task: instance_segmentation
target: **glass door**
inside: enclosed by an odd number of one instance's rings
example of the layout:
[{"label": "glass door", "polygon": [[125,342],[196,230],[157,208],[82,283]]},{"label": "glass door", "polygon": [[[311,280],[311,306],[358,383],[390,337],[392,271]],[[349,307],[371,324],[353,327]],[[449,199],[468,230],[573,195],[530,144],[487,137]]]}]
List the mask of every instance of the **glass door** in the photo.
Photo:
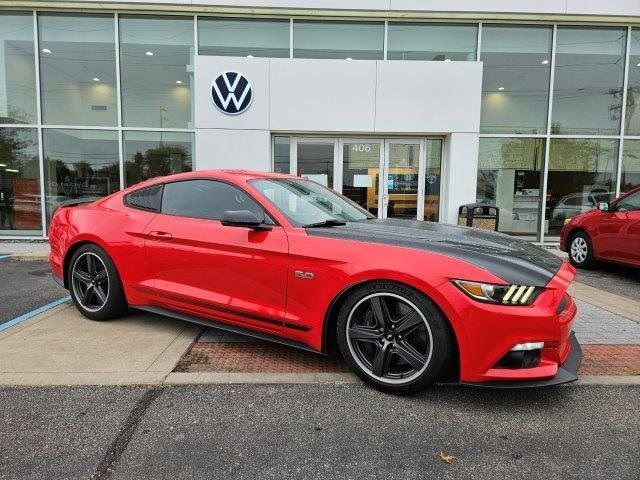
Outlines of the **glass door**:
[{"label": "glass door", "polygon": [[296,156],[292,160],[292,165],[296,166],[296,170],[291,173],[308,178],[324,186],[331,188],[335,188],[334,181],[336,174],[337,162],[333,162],[336,156],[337,143],[336,139],[326,138],[294,138],[292,153]]},{"label": "glass door", "polygon": [[341,184],[336,186],[338,191],[360,205],[374,215],[381,217],[381,200],[380,191],[382,178],[380,174],[384,159],[384,145],[383,140],[371,139],[362,140],[356,139],[340,139],[339,150],[342,155],[340,164],[342,171],[340,176],[342,180]]},{"label": "glass door", "polygon": [[424,140],[410,140],[394,139],[385,141],[384,177],[386,181],[382,183],[382,204],[383,218],[396,218],[419,219],[424,218],[424,183],[419,180],[424,177]]}]

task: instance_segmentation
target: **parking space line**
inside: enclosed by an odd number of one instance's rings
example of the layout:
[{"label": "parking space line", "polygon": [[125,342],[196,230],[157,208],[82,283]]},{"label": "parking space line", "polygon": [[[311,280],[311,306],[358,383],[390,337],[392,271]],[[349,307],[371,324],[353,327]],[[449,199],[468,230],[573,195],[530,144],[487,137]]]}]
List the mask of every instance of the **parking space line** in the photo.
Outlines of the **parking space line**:
[{"label": "parking space line", "polygon": [[35,316],[48,310],[64,303],[70,300],[71,298],[70,296],[66,296],[62,298],[45,305],[36,309],[30,311],[20,316],[6,322],[0,324],[0,332],[5,330],[11,327],[21,323]]}]

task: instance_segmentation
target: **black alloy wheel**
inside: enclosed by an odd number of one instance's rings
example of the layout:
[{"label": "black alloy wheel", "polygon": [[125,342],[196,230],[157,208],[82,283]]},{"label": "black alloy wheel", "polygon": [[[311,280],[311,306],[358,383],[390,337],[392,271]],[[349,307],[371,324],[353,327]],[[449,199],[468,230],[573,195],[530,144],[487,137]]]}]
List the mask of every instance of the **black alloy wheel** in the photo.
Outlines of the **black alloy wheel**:
[{"label": "black alloy wheel", "polygon": [[383,284],[385,288],[372,291],[370,286],[350,297],[341,311],[338,321],[338,342],[345,359],[360,377],[378,388],[396,393],[409,393],[423,389],[436,379],[449,359],[451,350],[451,340],[446,321],[434,304],[422,294],[402,285],[387,282]]}]

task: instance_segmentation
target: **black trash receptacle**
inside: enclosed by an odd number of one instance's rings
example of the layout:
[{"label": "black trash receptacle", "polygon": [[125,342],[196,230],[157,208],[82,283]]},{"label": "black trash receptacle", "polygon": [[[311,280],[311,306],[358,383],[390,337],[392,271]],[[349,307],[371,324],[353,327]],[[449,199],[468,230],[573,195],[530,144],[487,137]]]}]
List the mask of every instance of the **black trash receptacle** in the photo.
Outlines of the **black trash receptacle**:
[{"label": "black trash receptacle", "polygon": [[493,205],[475,203],[459,206],[458,225],[474,227],[487,230],[498,230],[499,222],[499,208]]}]

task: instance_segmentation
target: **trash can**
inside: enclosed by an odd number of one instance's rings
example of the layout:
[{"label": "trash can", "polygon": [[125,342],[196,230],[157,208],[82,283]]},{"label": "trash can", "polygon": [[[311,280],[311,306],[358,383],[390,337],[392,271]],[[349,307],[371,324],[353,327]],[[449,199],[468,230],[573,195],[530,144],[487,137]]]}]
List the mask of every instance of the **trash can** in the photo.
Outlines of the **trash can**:
[{"label": "trash can", "polygon": [[476,203],[459,206],[458,225],[462,226],[466,226],[489,230],[497,231],[499,224],[499,208],[492,205]]}]

